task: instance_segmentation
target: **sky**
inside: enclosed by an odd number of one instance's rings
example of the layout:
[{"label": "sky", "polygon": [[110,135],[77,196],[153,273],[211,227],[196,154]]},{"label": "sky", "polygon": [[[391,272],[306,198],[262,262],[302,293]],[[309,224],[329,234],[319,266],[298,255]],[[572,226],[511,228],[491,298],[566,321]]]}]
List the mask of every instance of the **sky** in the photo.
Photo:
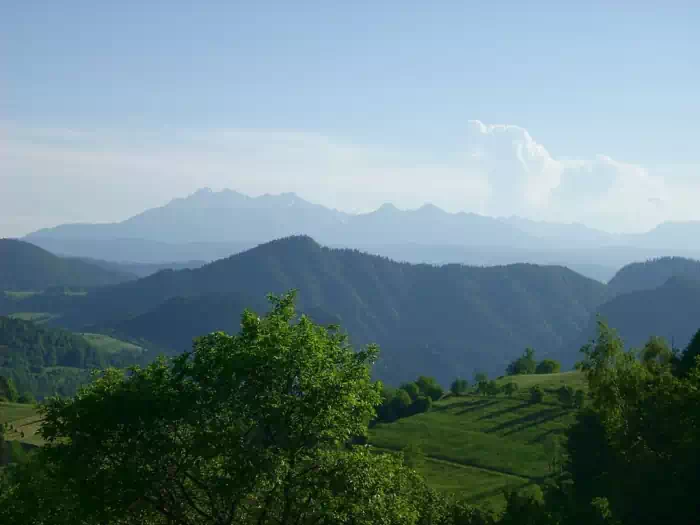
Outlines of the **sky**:
[{"label": "sky", "polygon": [[388,201],[407,209],[431,202],[447,210],[578,223],[610,231],[643,231],[667,220],[700,220],[700,96],[700,4],[694,1],[580,2],[465,1],[245,2],[182,1],[24,2],[0,2],[0,236],[17,236],[58,223],[117,221],[204,187],[229,188],[253,195],[292,191],[309,200],[347,211],[369,211]]}]

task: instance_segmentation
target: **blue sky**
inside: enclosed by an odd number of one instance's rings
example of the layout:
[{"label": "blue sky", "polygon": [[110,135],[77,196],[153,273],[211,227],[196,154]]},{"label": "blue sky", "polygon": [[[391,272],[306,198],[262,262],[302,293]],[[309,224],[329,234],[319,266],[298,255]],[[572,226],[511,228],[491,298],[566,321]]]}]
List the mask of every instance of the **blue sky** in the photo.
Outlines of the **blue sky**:
[{"label": "blue sky", "polygon": [[[147,134],[155,152],[174,147],[173,130],[204,133],[227,129],[311,134],[345,146],[380,149],[424,164],[458,162],[463,150],[469,120],[520,126],[555,159],[593,159],[599,154],[679,180],[695,181],[700,139],[700,32],[700,6],[695,2],[369,2],[156,2],[5,2],[0,9],[0,117],[14,146],[16,130],[58,130],[128,136]],[[15,178],[41,177],[41,164],[13,163]],[[236,180],[226,181],[192,173],[196,184],[236,186]],[[111,220],[128,211],[115,205],[111,216],[95,216],[93,220]],[[143,205],[161,202],[167,196],[154,193]],[[114,151],[114,143],[103,137],[100,148]],[[37,138],[21,140],[24,148],[37,144]],[[617,229],[613,219],[596,225]],[[87,220],[95,214],[87,210],[78,219]],[[274,193],[274,179],[267,190]]]}]

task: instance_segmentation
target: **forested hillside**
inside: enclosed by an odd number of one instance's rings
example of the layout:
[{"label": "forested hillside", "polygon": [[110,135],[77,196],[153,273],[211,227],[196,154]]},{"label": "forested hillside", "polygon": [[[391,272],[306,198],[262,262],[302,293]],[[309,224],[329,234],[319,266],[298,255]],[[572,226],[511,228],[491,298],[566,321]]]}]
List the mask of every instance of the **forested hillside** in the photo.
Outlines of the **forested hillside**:
[{"label": "forested hillside", "polygon": [[636,291],[653,289],[662,285],[669,279],[675,276],[686,277],[690,279],[700,280],[700,261],[681,257],[663,257],[642,262],[632,263],[622,268],[609,282],[609,288],[611,296],[615,296]]},{"label": "forested hillside", "polygon": [[79,288],[100,286],[119,283],[135,277],[125,273],[105,269],[81,260],[61,258],[43,249],[23,241],[8,239],[0,239],[0,294],[4,291],[38,291],[53,287],[64,287]]},{"label": "forested hillside", "polygon": [[83,337],[63,330],[44,327],[31,322],[0,316],[0,375],[12,380],[20,393],[30,392],[39,398],[56,393],[64,395],[73,394],[78,386],[88,381],[90,369],[112,366],[124,366],[142,361],[143,356],[141,352],[127,349],[109,353],[98,348]]},{"label": "forested hillside", "polygon": [[[468,376],[477,368],[500,374],[507,362],[529,345],[537,348],[543,354],[558,349],[570,334],[581,330],[604,297],[606,286],[561,267],[543,267],[525,264],[484,268],[450,265],[439,267],[401,263],[351,250],[335,250],[322,247],[309,237],[293,237],[275,241],[195,270],[164,271],[140,280],[97,290],[76,302],[75,307],[54,321],[76,331],[91,325],[109,326],[130,335],[144,337],[180,350],[187,347],[199,328],[217,328],[229,313],[232,325],[244,303],[261,308],[260,299],[267,294],[299,289],[299,310],[342,322],[356,344],[378,342],[385,350],[376,371],[381,378],[397,383],[423,370],[447,382],[456,372]],[[214,312],[224,296],[229,302],[213,323],[201,312]],[[199,320],[190,328],[174,327],[175,319],[184,324],[192,317]]]}]

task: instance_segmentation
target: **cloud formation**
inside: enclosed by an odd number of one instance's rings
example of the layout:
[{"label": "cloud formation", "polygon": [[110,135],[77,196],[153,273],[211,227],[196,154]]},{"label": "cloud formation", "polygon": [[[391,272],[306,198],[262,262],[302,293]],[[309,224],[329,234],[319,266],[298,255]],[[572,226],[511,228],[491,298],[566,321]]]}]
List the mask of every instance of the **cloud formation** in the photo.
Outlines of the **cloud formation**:
[{"label": "cloud formation", "polygon": [[388,201],[402,208],[416,208],[428,201],[449,211],[466,211],[503,216],[518,215],[548,221],[577,222],[612,231],[641,231],[669,219],[700,219],[695,206],[700,186],[692,174],[696,167],[684,167],[682,177],[654,174],[640,166],[622,163],[602,155],[592,159],[556,159],[522,127],[468,121],[462,150],[449,160],[426,158],[413,152],[344,143],[319,134],[288,131],[210,130],[203,131],[179,130],[129,132],[23,128],[0,124],[0,236],[19,236],[39,228],[66,222],[96,222],[121,220],[150,207],[157,206],[206,186],[216,189],[229,188],[250,194],[292,192],[318,203],[348,211],[369,211]]}]

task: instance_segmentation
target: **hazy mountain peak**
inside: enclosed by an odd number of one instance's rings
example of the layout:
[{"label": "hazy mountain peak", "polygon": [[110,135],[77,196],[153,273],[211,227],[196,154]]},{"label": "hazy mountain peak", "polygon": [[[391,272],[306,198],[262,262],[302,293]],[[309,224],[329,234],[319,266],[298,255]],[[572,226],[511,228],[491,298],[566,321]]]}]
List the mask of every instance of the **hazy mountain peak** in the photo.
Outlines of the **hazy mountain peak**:
[{"label": "hazy mountain peak", "polygon": [[419,208],[415,211],[425,214],[439,215],[448,214],[444,210],[435,205],[431,203],[425,203]]}]

